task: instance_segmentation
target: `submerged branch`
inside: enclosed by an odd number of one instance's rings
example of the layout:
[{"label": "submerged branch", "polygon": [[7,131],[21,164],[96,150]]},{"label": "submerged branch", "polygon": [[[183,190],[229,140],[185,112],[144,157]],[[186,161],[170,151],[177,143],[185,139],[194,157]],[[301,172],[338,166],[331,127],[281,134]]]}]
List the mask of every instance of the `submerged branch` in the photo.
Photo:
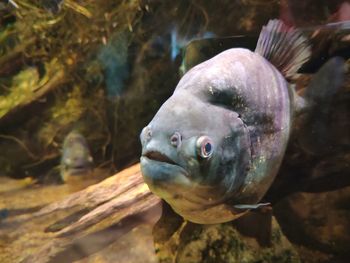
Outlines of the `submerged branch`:
[{"label": "submerged branch", "polygon": [[140,173],[140,166],[141,165],[137,164],[133,166],[124,170],[117,174],[106,179],[100,183],[89,187],[79,192],[73,194],[63,200],[53,203],[37,212],[34,216],[38,217],[61,210],[68,209],[73,207],[80,206],[83,208],[92,208],[102,203],[107,202],[117,196],[131,189],[136,185],[142,184],[143,179]]},{"label": "submerged branch", "polygon": [[[118,240],[123,234],[131,231],[136,227],[143,224],[151,226],[158,220],[161,214],[161,199],[152,194],[143,180],[139,163],[108,178],[101,182],[66,197],[61,201],[50,204],[34,214],[27,214],[13,219],[12,223],[22,226],[12,231],[19,235],[19,240],[10,244],[12,247],[22,243],[26,244],[28,238],[31,238],[31,242],[37,246],[33,249],[31,247],[21,252],[23,262],[62,262],[62,259],[67,260],[73,247],[83,243],[91,244],[91,241],[101,237],[101,242],[96,243],[87,254],[93,253],[91,251],[99,250]],[[49,259],[58,259],[52,261]]]}]

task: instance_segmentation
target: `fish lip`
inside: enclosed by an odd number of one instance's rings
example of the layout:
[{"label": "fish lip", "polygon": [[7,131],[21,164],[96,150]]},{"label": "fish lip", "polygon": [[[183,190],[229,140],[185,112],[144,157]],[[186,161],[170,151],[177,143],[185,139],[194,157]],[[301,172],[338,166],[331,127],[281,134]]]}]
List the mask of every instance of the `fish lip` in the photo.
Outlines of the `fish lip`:
[{"label": "fish lip", "polygon": [[175,165],[179,166],[178,164],[166,155],[158,151],[154,150],[150,150],[143,154],[142,157],[146,157],[147,159],[159,162],[166,163],[173,165]]},{"label": "fish lip", "polygon": [[171,168],[181,169],[181,174],[188,178],[190,178],[190,176],[188,172],[180,165],[170,159],[170,158],[168,159],[172,161],[170,162],[165,162],[163,161],[150,158],[147,155],[147,153],[144,154],[143,153],[140,159],[141,163],[141,164],[146,162],[149,163],[153,163],[157,165],[164,166]]}]

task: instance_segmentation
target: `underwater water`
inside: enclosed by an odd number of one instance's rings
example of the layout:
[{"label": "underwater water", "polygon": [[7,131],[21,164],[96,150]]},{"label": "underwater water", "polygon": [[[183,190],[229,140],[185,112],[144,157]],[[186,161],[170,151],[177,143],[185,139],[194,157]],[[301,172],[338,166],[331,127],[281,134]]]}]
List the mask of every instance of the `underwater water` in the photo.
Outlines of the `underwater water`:
[{"label": "underwater water", "polygon": [[350,93],[349,70],[350,48],[350,3],[342,0],[255,0],[217,1],[201,0],[181,1],[156,0],[46,1],[13,0],[0,2],[0,262],[153,262],[237,262],[242,263],[275,262],[350,263]]}]

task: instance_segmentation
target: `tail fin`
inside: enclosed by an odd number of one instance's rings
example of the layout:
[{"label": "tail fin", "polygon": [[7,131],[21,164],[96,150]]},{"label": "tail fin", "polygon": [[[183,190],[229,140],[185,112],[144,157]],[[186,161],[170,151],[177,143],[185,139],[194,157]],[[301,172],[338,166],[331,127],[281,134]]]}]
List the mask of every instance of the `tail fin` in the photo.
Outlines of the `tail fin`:
[{"label": "tail fin", "polygon": [[332,113],[331,104],[335,94],[340,90],[344,81],[345,73],[345,63],[343,59],[339,57],[335,57],[331,59],[318,71],[305,91],[303,100],[304,99],[306,106],[304,112],[297,121],[298,131],[298,141],[301,147],[307,152],[313,154],[320,154],[330,150],[332,139],[329,130],[329,125],[331,121]]},{"label": "tail fin", "polygon": [[268,60],[287,78],[293,76],[299,69],[311,56],[311,51],[306,39],[299,30],[286,26],[282,21],[275,19],[268,22],[267,26],[263,26],[262,30],[259,37],[255,52],[266,58]]}]

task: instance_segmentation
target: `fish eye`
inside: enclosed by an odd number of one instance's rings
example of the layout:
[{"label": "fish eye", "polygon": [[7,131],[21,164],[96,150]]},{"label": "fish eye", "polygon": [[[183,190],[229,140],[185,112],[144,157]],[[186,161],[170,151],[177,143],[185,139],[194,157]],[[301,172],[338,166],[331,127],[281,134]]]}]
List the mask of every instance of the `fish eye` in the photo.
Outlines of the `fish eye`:
[{"label": "fish eye", "polygon": [[212,155],[213,151],[213,144],[211,139],[207,136],[203,136],[199,137],[196,144],[197,150],[198,155],[203,158],[208,158]]}]

